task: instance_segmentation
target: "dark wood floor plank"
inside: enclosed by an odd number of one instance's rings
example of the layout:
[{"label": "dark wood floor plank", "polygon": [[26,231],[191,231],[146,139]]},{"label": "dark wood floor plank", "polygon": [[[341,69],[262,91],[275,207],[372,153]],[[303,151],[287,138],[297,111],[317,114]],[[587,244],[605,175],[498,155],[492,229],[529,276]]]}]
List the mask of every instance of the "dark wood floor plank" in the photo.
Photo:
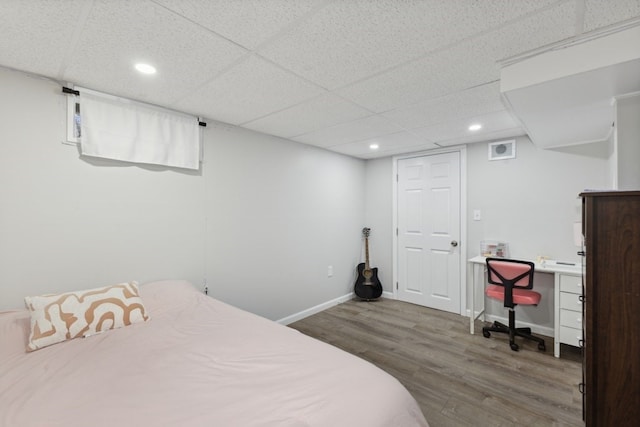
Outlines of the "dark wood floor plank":
[{"label": "dark wood floor plank", "polygon": [[[577,388],[581,378],[580,354],[575,349],[563,347],[561,360],[553,357],[553,338],[545,337],[547,352],[538,351],[536,343],[520,341],[521,351],[513,352],[509,347],[507,338],[494,334],[488,340],[480,334],[469,335],[467,318],[457,315],[389,299],[381,299],[373,302],[349,301],[289,325],[297,330],[356,355],[378,366],[398,379],[416,399],[432,427],[451,426],[582,426],[581,413],[582,398]],[[476,331],[484,325],[478,320]]]}]

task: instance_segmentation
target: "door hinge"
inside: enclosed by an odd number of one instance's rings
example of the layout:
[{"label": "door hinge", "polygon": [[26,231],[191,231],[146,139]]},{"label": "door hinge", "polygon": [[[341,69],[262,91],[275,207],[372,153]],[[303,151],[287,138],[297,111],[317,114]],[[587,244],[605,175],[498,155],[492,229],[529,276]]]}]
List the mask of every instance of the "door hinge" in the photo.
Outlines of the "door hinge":
[{"label": "door hinge", "polygon": [[399,288],[398,282],[396,282],[396,290],[400,289]]},{"label": "door hinge", "polygon": [[399,234],[398,228],[396,228],[396,236],[400,235]]},{"label": "door hinge", "polygon": [[396,181],[399,182],[399,174],[396,174]]}]

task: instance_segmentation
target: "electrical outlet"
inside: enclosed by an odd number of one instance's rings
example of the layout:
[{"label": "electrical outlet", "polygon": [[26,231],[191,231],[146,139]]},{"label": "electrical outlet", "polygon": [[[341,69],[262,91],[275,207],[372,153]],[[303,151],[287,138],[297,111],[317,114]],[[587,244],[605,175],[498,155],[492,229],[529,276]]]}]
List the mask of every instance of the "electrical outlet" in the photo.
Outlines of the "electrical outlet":
[{"label": "electrical outlet", "polygon": [[328,277],[332,277],[333,275],[333,266],[331,265],[329,265],[327,271],[327,275]]}]

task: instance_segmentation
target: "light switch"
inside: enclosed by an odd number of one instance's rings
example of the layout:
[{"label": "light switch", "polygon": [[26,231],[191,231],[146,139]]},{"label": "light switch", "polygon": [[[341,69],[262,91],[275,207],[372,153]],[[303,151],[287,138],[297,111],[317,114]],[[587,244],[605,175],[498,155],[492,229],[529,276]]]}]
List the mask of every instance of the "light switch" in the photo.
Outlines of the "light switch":
[{"label": "light switch", "polygon": [[473,211],[473,220],[476,221],[480,221],[481,219],[481,211],[478,209],[477,209]]}]

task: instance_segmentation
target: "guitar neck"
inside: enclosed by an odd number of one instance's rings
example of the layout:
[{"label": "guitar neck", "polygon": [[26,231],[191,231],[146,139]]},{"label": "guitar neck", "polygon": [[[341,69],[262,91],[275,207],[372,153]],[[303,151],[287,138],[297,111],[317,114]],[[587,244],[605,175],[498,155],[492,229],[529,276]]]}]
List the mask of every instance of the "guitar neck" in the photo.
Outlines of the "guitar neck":
[{"label": "guitar neck", "polygon": [[365,237],[365,270],[369,270],[370,269],[369,258],[369,254],[368,237]]}]

